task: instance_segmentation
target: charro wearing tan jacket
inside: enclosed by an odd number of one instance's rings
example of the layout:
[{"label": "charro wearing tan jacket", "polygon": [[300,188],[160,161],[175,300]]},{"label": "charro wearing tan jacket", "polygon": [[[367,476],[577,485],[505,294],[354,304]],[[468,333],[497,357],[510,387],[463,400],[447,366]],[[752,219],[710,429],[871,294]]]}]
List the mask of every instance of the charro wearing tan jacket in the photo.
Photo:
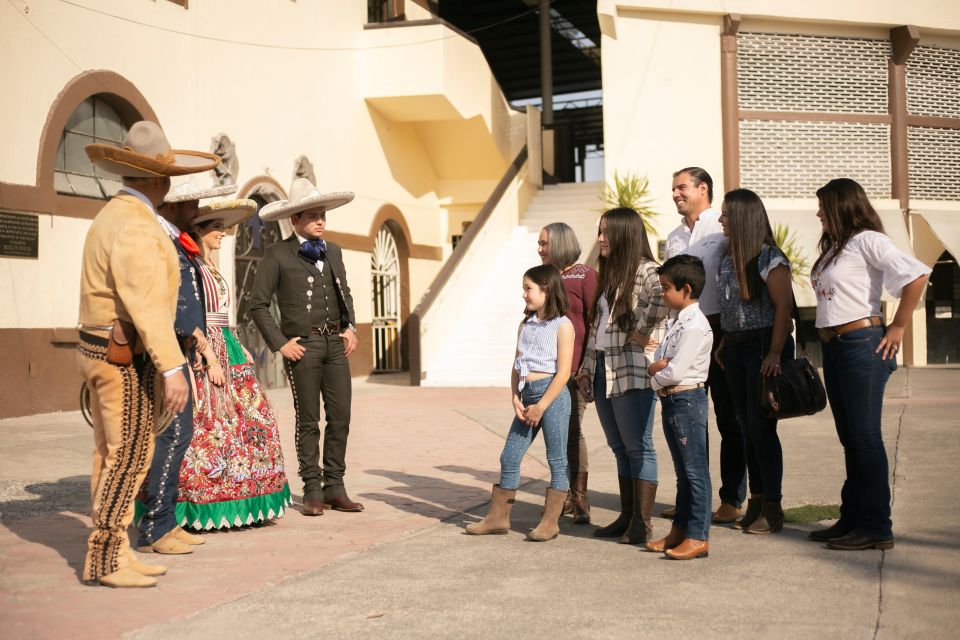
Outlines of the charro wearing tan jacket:
[{"label": "charro wearing tan jacket", "polygon": [[[182,371],[185,361],[173,330],[179,280],[179,264],[174,247],[156,217],[155,208],[170,188],[170,176],[206,171],[220,162],[208,153],[172,151],[160,127],[144,120],[131,126],[121,148],[100,144],[87,145],[86,152],[96,167],[122,176],[124,187],[98,214],[88,232],[82,258],[78,365],[91,392],[95,447],[91,480],[93,527],[84,564],[83,579],[114,587],[151,587],[166,568],[139,562],[131,550],[126,531],[134,516],[134,499],[150,465],[155,433],[157,405],[162,404],[165,410],[174,414],[184,408],[190,391]],[[114,324],[118,320],[128,323],[127,328]]]}]

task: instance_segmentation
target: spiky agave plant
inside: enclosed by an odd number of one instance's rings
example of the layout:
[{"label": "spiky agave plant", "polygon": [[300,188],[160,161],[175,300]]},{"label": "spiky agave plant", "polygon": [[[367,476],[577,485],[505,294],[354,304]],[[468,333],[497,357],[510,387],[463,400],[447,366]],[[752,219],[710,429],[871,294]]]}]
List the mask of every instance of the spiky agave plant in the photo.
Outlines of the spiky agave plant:
[{"label": "spiky agave plant", "polygon": [[653,198],[649,195],[649,182],[647,177],[629,173],[622,176],[615,170],[612,183],[605,183],[601,193],[600,198],[608,208],[624,207],[633,209],[639,214],[648,233],[654,233],[653,218],[659,214],[652,207]]},{"label": "spiky agave plant", "polygon": [[777,245],[790,261],[792,278],[794,283],[801,287],[808,286],[810,263],[801,249],[796,235],[787,224],[775,224],[773,230],[774,240]]}]

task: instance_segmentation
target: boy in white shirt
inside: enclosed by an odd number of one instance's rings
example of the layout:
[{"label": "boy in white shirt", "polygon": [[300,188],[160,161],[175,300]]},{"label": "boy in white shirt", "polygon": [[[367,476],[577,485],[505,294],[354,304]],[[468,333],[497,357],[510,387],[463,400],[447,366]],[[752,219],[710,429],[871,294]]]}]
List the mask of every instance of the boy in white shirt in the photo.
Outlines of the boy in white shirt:
[{"label": "boy in white shirt", "polygon": [[711,513],[711,485],[707,448],[707,397],[705,388],[712,352],[712,330],[706,317],[699,308],[698,300],[706,279],[702,261],[694,256],[683,254],[668,259],[658,270],[664,302],[674,316],[648,370],[652,385],[661,401],[664,434],[672,457],[677,478],[676,513],[670,533],[663,539],[645,545],[649,551],[663,552],[672,559],[686,560],[708,556],[708,542]]}]

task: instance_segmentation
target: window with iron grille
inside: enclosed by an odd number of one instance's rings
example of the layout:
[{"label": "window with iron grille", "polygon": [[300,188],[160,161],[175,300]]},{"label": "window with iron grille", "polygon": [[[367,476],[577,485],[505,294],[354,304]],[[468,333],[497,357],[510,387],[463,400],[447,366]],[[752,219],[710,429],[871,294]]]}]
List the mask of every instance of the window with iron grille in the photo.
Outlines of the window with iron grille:
[{"label": "window with iron grille", "polygon": [[101,199],[112,197],[122,185],[116,176],[96,168],[89,160],[84,150],[86,144],[99,143],[120,146],[128,128],[115,110],[101,97],[93,96],[80,104],[69,117],[58,145],[54,177],[54,185],[57,193]]}]

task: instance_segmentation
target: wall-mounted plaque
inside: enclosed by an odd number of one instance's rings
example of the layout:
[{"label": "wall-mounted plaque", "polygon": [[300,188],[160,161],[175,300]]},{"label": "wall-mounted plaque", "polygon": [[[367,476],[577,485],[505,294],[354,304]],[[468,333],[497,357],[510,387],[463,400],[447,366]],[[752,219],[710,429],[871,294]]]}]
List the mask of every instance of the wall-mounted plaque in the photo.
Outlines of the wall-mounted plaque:
[{"label": "wall-mounted plaque", "polygon": [[38,217],[35,215],[0,212],[0,257],[38,258]]}]

